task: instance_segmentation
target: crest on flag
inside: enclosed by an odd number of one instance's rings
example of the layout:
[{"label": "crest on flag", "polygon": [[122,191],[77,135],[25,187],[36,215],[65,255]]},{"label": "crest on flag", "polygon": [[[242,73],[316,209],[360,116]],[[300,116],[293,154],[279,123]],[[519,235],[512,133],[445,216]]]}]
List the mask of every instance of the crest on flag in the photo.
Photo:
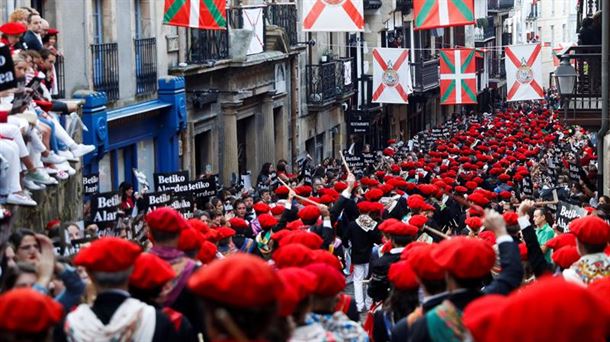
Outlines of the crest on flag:
[{"label": "crest on flag", "polygon": [[440,49],[440,81],[441,105],[466,104],[477,104],[477,86],[475,57],[476,53],[476,49]]},{"label": "crest on flag", "polygon": [[506,57],[505,62],[506,75],[508,88],[507,101],[519,101],[540,99],[544,98],[544,93],[541,85],[542,81],[541,60],[541,44],[527,44],[525,45],[517,45],[506,47],[505,52]]},{"label": "crest on flag", "polygon": [[169,25],[195,28],[216,30],[221,29],[226,29],[227,25],[226,16],[226,0],[165,0],[163,23]]},{"label": "crest on flag", "polygon": [[347,32],[364,31],[363,0],[303,0],[303,11],[304,15],[303,22],[303,31],[321,31],[326,32],[330,31],[339,32]]},{"label": "crest on flag", "polygon": [[383,48],[375,48],[372,53],[373,57],[373,89],[372,102],[379,103],[389,103],[404,104],[408,103],[408,94],[412,94],[412,84],[407,49]]},{"label": "crest on flag", "polygon": [[414,14],[415,18],[414,25],[416,30],[469,25],[475,23],[474,12],[474,0],[414,0]]}]

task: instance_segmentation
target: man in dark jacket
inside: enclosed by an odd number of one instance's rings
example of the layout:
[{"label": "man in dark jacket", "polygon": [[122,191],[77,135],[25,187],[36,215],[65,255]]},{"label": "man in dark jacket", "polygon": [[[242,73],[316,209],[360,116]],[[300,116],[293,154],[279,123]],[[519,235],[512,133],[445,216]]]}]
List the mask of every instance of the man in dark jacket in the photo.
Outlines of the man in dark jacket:
[{"label": "man in dark jacket", "polygon": [[28,50],[34,50],[39,51],[43,48],[41,35],[42,31],[42,19],[40,15],[32,13],[28,18],[28,31],[24,35],[22,39],[26,43]]}]

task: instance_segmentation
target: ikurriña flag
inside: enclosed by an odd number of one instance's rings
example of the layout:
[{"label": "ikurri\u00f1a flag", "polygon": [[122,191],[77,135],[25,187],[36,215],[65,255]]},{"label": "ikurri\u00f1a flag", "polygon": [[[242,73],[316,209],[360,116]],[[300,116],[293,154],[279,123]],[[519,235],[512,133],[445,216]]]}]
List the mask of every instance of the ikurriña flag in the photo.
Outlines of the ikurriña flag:
[{"label": "ikurri\u00f1a flag", "polygon": [[414,0],[414,15],[415,19],[414,24],[416,30],[446,27],[470,25],[475,23],[474,12],[474,0]]},{"label": "ikurri\u00f1a flag", "polygon": [[476,57],[477,51],[474,49],[460,48],[462,49],[440,49],[440,81],[441,105],[466,104],[477,104],[477,98]]},{"label": "ikurri\u00f1a flag", "polygon": [[165,0],[163,23],[168,25],[213,30],[226,29],[227,25],[226,14],[226,0]]}]

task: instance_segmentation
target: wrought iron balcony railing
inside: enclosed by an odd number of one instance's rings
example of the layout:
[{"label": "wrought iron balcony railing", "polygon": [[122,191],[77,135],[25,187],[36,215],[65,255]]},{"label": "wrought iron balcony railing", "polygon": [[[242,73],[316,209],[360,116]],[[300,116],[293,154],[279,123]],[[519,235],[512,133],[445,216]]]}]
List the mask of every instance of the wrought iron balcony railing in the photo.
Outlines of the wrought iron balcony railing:
[{"label": "wrought iron balcony railing", "polygon": [[570,60],[576,70],[577,75],[574,93],[566,97],[570,98],[569,106],[570,110],[578,110],[601,111],[602,98],[601,85],[602,78],[601,69],[601,45],[591,45],[587,46],[575,46],[568,49],[563,56],[567,56]]},{"label": "wrought iron balcony railing", "polygon": [[431,59],[425,60],[420,60],[410,64],[411,66],[411,71],[413,79],[413,90],[416,92],[424,92],[435,88],[440,85],[439,62],[439,58],[435,58]]},{"label": "wrought iron balcony railing", "polygon": [[229,59],[229,45],[228,30],[207,30],[191,29],[191,31],[188,57],[189,63],[200,64],[213,63],[219,60]]},{"label": "wrought iron balcony railing", "polygon": [[413,0],[396,0],[396,9],[404,13],[402,14],[407,14],[411,12],[413,9]]},{"label": "wrought iron balcony railing", "polygon": [[102,44],[91,44],[93,74],[93,90],[105,92],[109,101],[114,101],[119,99],[119,74],[118,51],[118,43],[106,43]]},{"label": "wrought iron balcony railing", "polygon": [[354,57],[349,58],[341,58],[323,63],[306,66],[307,98],[308,105],[319,106],[324,106],[353,95],[355,88],[355,78],[354,74],[355,70]]},{"label": "wrought iron balcony railing", "polygon": [[364,0],[364,9],[367,10],[374,10],[379,9],[382,5],[382,1],[380,0]]},{"label": "wrought iron balcony railing", "polygon": [[266,8],[267,14],[266,14],[270,24],[278,26],[284,29],[289,39],[290,46],[294,46],[298,44],[298,29],[297,31],[298,13],[297,8],[295,4],[289,3],[287,4],[271,4]]},{"label": "wrought iron balcony railing", "polygon": [[157,61],[156,38],[134,39],[136,75],[136,95],[153,94],[157,89]]}]

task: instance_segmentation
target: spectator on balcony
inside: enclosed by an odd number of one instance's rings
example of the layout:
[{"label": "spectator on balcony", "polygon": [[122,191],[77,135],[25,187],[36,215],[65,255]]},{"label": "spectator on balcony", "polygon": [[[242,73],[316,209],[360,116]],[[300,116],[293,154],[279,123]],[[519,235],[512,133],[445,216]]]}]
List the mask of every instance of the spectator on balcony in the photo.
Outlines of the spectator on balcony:
[{"label": "spectator on balcony", "polygon": [[23,38],[28,48],[34,50],[38,51],[42,49],[42,36],[41,38],[42,30],[42,19],[40,15],[35,13],[31,13],[28,17],[27,21],[28,29]]},{"label": "spectator on balcony", "polygon": [[24,48],[21,42],[21,38],[23,34],[27,31],[27,27],[23,24],[19,22],[12,23],[7,23],[1,26],[0,27],[0,32],[2,33],[0,42],[5,45],[7,45],[12,53],[16,50],[19,50]]}]

